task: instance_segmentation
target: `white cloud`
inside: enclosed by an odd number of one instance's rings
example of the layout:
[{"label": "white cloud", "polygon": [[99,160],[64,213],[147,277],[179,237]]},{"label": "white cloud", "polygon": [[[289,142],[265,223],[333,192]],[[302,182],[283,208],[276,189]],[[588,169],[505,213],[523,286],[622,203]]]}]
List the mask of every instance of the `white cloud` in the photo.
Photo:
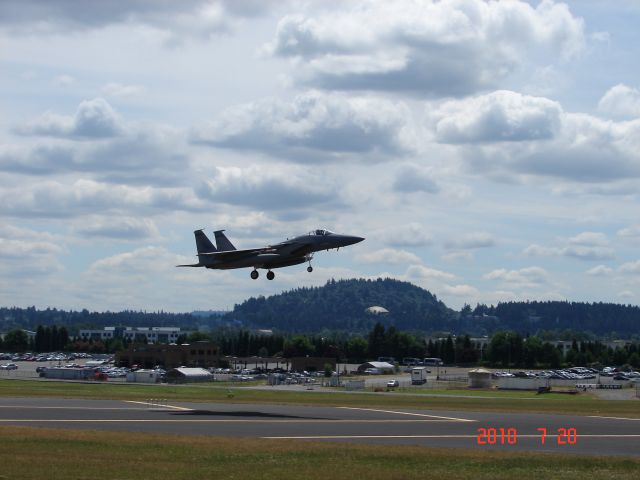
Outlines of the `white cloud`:
[{"label": "white cloud", "polygon": [[549,274],[544,268],[533,266],[531,267],[523,268],[518,270],[496,269],[484,275],[483,278],[487,280],[495,280],[500,281],[507,285],[513,286],[519,288],[537,288],[549,282]]},{"label": "white cloud", "polygon": [[408,123],[410,112],[403,104],[375,98],[345,96],[311,91],[296,96],[291,102],[272,98],[228,108],[212,121],[193,130],[192,138],[195,143],[205,144],[217,147],[244,150],[256,150],[303,163],[311,161],[338,159],[347,155],[360,154],[372,159],[379,155],[401,155],[411,150],[414,142]]},{"label": "white cloud", "polygon": [[400,225],[389,225],[377,235],[388,245],[402,247],[423,247],[433,244],[433,239],[431,235],[427,230],[424,225],[416,222]]},{"label": "white cloud", "polygon": [[615,258],[615,250],[609,246],[609,242],[605,234],[597,232],[583,232],[575,236],[565,240],[566,245],[562,246],[541,246],[537,244],[530,245],[523,250],[523,253],[528,256],[560,256],[577,258],[586,261],[607,260]]},{"label": "white cloud", "polygon": [[144,86],[129,84],[130,85],[113,82],[105,85],[101,88],[102,94],[109,97],[129,97],[139,95],[145,91]]},{"label": "white cloud", "polygon": [[371,252],[359,254],[355,256],[355,260],[361,263],[368,264],[417,264],[421,263],[421,259],[413,253],[403,250],[386,248]]},{"label": "white cloud", "polygon": [[612,268],[605,265],[599,265],[590,269],[586,272],[588,275],[597,276],[608,276],[612,274],[613,274],[614,270]]},{"label": "white cloud", "polygon": [[543,142],[515,142],[499,147],[495,144],[482,146],[472,150],[468,158],[469,163],[475,171],[501,171],[511,175],[520,174],[561,178],[576,182],[583,182],[595,184],[640,177],[640,165],[637,154],[637,149],[640,144],[640,121],[619,123],[605,121],[589,115],[581,114],[564,114],[561,118],[561,128],[553,139]]},{"label": "white cloud", "polygon": [[464,250],[482,248],[494,247],[497,243],[494,237],[490,234],[486,232],[473,232],[469,233],[466,233],[445,242],[445,248],[449,249]]},{"label": "white cloud", "polygon": [[598,110],[602,113],[616,117],[627,118],[636,118],[640,117],[640,90],[622,84],[618,84],[610,89],[605,94],[600,100],[598,104]]},{"label": "white cloud", "polygon": [[0,190],[0,214],[11,217],[28,218],[70,218],[82,215],[101,214],[107,213],[133,215],[160,213],[168,211],[204,211],[207,205],[197,198],[190,189],[180,188],[164,188],[136,187],[121,185],[112,185],[83,179],[68,183],[53,181],[47,181]]},{"label": "white cloud", "polygon": [[159,233],[158,229],[154,221],[150,219],[144,219],[129,217],[96,217],[85,219],[73,229],[82,237],[112,239],[133,240],[148,239],[158,237]]},{"label": "white cloud", "polygon": [[416,165],[404,165],[397,172],[393,185],[393,189],[398,192],[409,193],[419,192],[430,193],[436,193],[440,191],[440,188],[435,180],[432,172],[428,169],[422,168]]},{"label": "white cloud", "polygon": [[618,230],[616,234],[620,237],[632,239],[640,237],[640,224],[637,224]]},{"label": "white cloud", "polygon": [[342,4],[339,10],[316,15],[289,15],[280,20],[275,39],[264,48],[272,54],[292,59],[298,81],[323,88],[377,90],[400,90],[439,95],[466,94],[493,86],[513,73],[524,61],[523,50],[542,50],[550,57],[569,58],[582,51],[585,43],[583,20],[573,17],[566,5],[544,1],[536,9],[524,2],[485,2],[478,0],[440,2],[429,0],[410,2],[380,2],[370,1]]},{"label": "white cloud", "polygon": [[640,274],[640,260],[636,260],[638,261],[627,262],[621,265],[618,269],[619,273],[630,274]]},{"label": "white cloud", "polygon": [[545,98],[526,96],[515,92],[502,90],[469,99],[447,101],[438,106],[430,115],[438,142],[446,143],[466,143],[543,140],[553,138],[559,129],[562,110],[559,104]]},{"label": "white cloud", "polygon": [[112,25],[124,25],[143,26],[161,31],[170,37],[171,44],[179,43],[182,38],[196,37],[206,40],[212,35],[228,32],[237,26],[239,20],[245,17],[254,17],[271,8],[266,2],[227,0],[184,0],[180,1],[114,0],[107,2],[51,2],[47,0],[4,0],[0,6],[0,26],[13,34],[40,34],[83,31],[102,28]]},{"label": "white cloud", "polygon": [[294,210],[320,204],[337,204],[341,202],[338,192],[332,187],[330,182],[325,181],[312,173],[300,168],[288,166],[279,167],[275,165],[267,166],[253,165],[245,168],[233,167],[217,167],[212,178],[204,181],[198,191],[200,196],[218,203],[251,206],[263,209],[283,209]]},{"label": "white cloud", "polygon": [[82,101],[73,117],[57,115],[48,111],[37,119],[19,128],[19,132],[26,135],[41,135],[59,137],[74,137],[97,138],[118,136],[122,131],[122,125],[120,117],[106,100],[99,98]]},{"label": "white cloud", "polygon": [[409,279],[418,280],[428,280],[449,281],[453,280],[457,277],[450,273],[435,269],[422,265],[411,265],[407,270],[406,275]]},{"label": "white cloud", "polygon": [[475,287],[468,285],[461,284],[452,286],[450,285],[444,285],[440,290],[442,295],[458,297],[469,299],[478,297],[480,293],[478,289]]}]

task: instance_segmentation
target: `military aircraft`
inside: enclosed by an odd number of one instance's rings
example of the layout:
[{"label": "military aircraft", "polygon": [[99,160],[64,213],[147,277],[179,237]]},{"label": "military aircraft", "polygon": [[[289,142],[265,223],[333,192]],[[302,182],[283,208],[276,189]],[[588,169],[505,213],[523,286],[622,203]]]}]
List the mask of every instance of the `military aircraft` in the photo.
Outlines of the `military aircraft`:
[{"label": "military aircraft", "polygon": [[259,277],[258,268],[269,270],[266,275],[268,280],[273,280],[275,275],[272,269],[290,266],[309,262],[307,272],[313,272],[311,261],[315,252],[323,250],[337,249],[360,242],[365,239],[361,237],[337,234],[325,229],[319,229],[274,245],[252,249],[237,250],[225,235],[223,230],[214,231],[217,247],[213,245],[202,229],[194,231],[199,262],[196,264],[176,265],[180,267],[203,267],[211,269],[231,269],[253,267],[250,277],[255,280]]}]

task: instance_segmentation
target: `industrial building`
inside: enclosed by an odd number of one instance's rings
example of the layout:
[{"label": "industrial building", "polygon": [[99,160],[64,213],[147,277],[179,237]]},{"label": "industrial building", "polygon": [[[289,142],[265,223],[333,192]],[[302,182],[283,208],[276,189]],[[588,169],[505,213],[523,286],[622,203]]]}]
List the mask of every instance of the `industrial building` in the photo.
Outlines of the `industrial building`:
[{"label": "industrial building", "polygon": [[84,329],[79,331],[79,335],[80,339],[85,341],[92,340],[111,340],[117,338],[133,342],[148,343],[176,343],[180,335],[189,335],[191,331],[183,331],[178,327],[139,327],[111,326],[93,330]]},{"label": "industrial building", "polygon": [[128,367],[137,366],[150,369],[160,366],[167,370],[179,367],[199,367],[206,368],[219,366],[220,356],[219,347],[214,343],[207,341],[200,341],[190,344],[173,345],[169,344],[131,344],[127,350],[116,353],[116,364],[122,367]]}]

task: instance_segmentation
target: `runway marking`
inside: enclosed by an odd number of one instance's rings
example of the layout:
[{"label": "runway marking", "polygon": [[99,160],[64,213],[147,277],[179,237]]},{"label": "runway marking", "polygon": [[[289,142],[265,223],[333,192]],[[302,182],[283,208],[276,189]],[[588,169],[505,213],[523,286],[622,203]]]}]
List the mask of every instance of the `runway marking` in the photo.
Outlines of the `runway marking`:
[{"label": "runway marking", "polygon": [[193,411],[193,409],[189,408],[170,405],[150,402],[136,401],[124,401],[128,403],[129,403],[145,405],[149,407],[155,407],[172,409],[182,411]]},{"label": "runway marking", "polygon": [[406,412],[394,411],[378,409],[361,408],[353,407],[336,407],[342,409],[355,410],[376,412],[387,413],[402,415],[408,415],[412,416],[425,417],[437,419],[448,421],[467,422],[476,422],[476,420],[459,418],[452,417],[438,416],[418,413]]},{"label": "runway marking", "polygon": [[[27,409],[58,410],[88,410],[93,411],[97,410],[106,411],[140,411],[143,410],[139,408],[125,407],[96,407],[62,406],[29,406],[19,405],[15,406],[9,405],[0,405],[0,408],[21,409]],[[137,402],[131,402],[134,403],[139,403]]]},{"label": "runway marking", "polygon": [[629,418],[623,417],[603,416],[595,416],[591,415],[593,416],[587,416],[590,418],[609,419],[620,420],[639,421],[640,421],[640,418]]},{"label": "runway marking", "polygon": [[391,424],[408,424],[425,423],[444,422],[449,420],[398,420],[386,419],[374,420],[370,419],[366,420],[320,419],[254,419],[0,419],[0,423],[63,423],[67,422],[84,423],[225,423],[272,424],[285,423],[298,424],[306,423],[327,424],[331,423],[340,424],[382,424],[386,423]]},{"label": "runway marking", "polygon": [[[477,439],[477,435],[453,434],[455,435],[324,435],[302,436],[272,436],[260,437],[264,439],[294,439],[302,440],[306,439],[310,440],[319,439],[404,439],[408,438],[413,439],[465,439],[463,438]],[[579,440],[585,437],[590,438],[640,438],[640,434],[587,434],[585,435],[579,435]],[[541,438],[541,436],[533,434],[527,435],[518,434],[518,438]],[[547,435],[547,437],[557,437],[558,435]]]}]

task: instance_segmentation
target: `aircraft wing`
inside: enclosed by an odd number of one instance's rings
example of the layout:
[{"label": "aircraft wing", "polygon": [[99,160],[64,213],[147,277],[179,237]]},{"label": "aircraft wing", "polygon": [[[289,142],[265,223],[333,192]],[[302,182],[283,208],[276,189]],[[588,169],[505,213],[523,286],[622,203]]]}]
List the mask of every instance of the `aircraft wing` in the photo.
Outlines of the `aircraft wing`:
[{"label": "aircraft wing", "polygon": [[292,256],[299,256],[307,252],[308,245],[310,244],[291,241],[286,241],[270,247],[273,252],[285,255]]},{"label": "aircraft wing", "polygon": [[233,250],[226,251],[222,251],[203,253],[198,254],[202,256],[214,258],[217,260],[226,261],[232,261],[236,259],[243,258],[248,256],[261,254],[264,253],[273,253],[275,249],[269,248],[261,248],[257,249]]}]

